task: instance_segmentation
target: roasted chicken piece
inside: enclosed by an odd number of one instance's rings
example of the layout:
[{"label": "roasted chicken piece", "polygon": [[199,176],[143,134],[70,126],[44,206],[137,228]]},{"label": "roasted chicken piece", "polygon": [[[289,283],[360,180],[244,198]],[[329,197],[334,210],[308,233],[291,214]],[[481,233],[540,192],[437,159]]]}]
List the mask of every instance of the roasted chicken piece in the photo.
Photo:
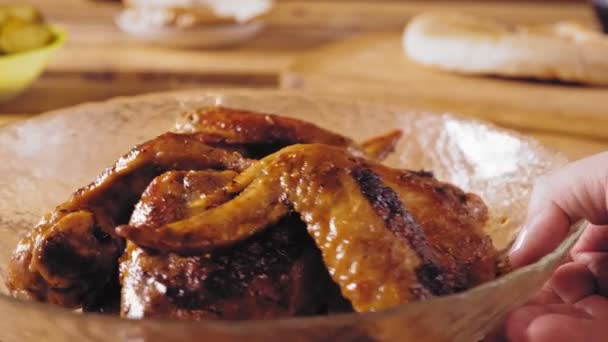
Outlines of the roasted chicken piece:
[{"label": "roasted chicken piece", "polygon": [[179,119],[176,127],[178,132],[191,133],[195,132],[204,134],[205,140],[209,145],[238,151],[245,156],[257,159],[277,151],[282,148],[290,145],[316,143],[342,147],[354,155],[366,157],[377,160],[382,160],[393,151],[402,134],[399,129],[372,139],[359,145],[347,137],[328,131],[310,123],[295,119],[271,114],[264,114],[218,106],[218,107],[205,108],[186,113]]},{"label": "roasted chicken piece", "polygon": [[[260,319],[318,314],[353,310],[350,305],[340,294],[338,287],[331,279],[323,263],[320,252],[306,232],[305,226],[295,215],[288,215],[263,232],[230,248],[196,256],[182,257],[175,254],[160,254],[146,251],[129,242],[125,255],[121,258],[120,277],[122,286],[121,305],[121,315],[130,318],[157,317],[171,317],[183,319]],[[213,193],[231,182],[236,173],[228,171],[222,172],[208,171],[178,172],[172,171],[157,177],[145,191],[132,216],[130,224],[136,226],[156,226],[181,219],[191,214],[190,204]]]},{"label": "roasted chicken piece", "polygon": [[[382,157],[392,150],[399,137],[399,132],[372,140],[359,146],[349,139],[322,129],[314,125],[297,120],[219,107],[199,111],[187,116],[186,123],[180,124],[180,131],[191,131],[187,134],[166,134],[136,147],[101,175],[91,184],[79,190],[67,201],[45,216],[19,244],[15,250],[8,269],[7,285],[14,296],[48,302],[68,307],[98,306],[101,299],[108,297],[108,291],[117,288],[117,259],[124,251],[124,240],[115,234],[114,226],[128,222],[134,205],[153,178],[169,170],[198,170],[209,169],[241,171],[253,162],[238,153],[256,158],[291,144],[301,142],[319,142],[339,146],[361,156],[366,150],[372,158]],[[192,210],[204,211],[213,201],[220,202],[228,199],[225,193],[218,192],[206,199],[207,204],[201,199]],[[277,214],[277,221],[286,213],[281,209]]]},{"label": "roasted chicken piece", "polygon": [[79,190],[66,202],[60,205],[52,212],[44,216],[36,226],[19,244],[13,254],[8,270],[7,285],[14,296],[48,302],[68,307],[73,307],[93,302],[116,277],[118,257],[124,252],[124,241],[115,234],[115,226],[129,221],[134,206],[151,180],[158,175],[168,170],[226,169],[240,171],[249,165],[250,161],[235,153],[211,147],[201,142],[200,135],[168,133],[138,146],[117,161],[115,165],[105,170],[94,182]]},{"label": "roasted chicken piece", "polygon": [[307,225],[308,232],[319,248],[331,276],[358,312],[374,311],[421,299],[458,292],[496,277],[497,254],[491,242],[482,229],[487,219],[487,210],[481,199],[435,179],[427,174],[392,169],[363,158],[353,156],[341,148],[318,144],[289,146],[255,163],[223,188],[220,194],[191,204],[192,215],[169,223],[146,225],[125,225],[118,228],[118,234],[140,246],[165,253],[172,252],[187,255],[226,249],[248,240],[272,226],[293,209]]}]

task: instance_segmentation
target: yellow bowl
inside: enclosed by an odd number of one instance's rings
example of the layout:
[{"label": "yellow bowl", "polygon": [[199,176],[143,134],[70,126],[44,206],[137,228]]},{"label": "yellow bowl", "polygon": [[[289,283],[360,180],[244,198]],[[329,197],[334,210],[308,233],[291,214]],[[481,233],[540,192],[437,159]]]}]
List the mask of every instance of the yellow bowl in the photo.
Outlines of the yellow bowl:
[{"label": "yellow bowl", "polygon": [[66,33],[56,27],[52,27],[54,38],[52,42],[40,48],[18,53],[4,55],[0,55],[0,103],[5,102],[16,96],[26,89],[32,82],[38,78],[44,69],[52,53],[64,43],[66,38]]}]

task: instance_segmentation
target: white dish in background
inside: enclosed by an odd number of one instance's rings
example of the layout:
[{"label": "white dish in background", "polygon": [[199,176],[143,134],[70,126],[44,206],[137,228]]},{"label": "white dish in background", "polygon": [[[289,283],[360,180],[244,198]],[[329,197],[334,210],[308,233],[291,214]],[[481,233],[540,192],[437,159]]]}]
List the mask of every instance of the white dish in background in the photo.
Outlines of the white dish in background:
[{"label": "white dish in background", "polygon": [[265,24],[261,19],[249,22],[230,24],[222,24],[196,27],[187,29],[175,27],[154,27],[145,22],[133,20],[128,11],[123,11],[116,18],[116,24],[123,31],[145,42],[157,45],[185,48],[200,48],[219,47],[231,45],[243,42],[252,38],[256,35],[264,28]]},{"label": "white dish in background", "polygon": [[162,16],[164,11],[174,8],[190,8],[197,12],[204,12],[211,17],[207,19],[216,19],[233,20],[240,23],[248,22],[260,17],[269,12],[274,5],[274,0],[177,0],[123,0],[128,8],[136,8],[149,14],[152,12]]}]

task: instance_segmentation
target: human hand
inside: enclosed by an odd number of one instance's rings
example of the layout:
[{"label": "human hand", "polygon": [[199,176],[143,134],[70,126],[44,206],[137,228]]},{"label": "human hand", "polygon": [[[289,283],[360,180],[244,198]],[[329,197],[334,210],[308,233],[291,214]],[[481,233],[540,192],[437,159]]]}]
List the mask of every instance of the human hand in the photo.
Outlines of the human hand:
[{"label": "human hand", "polygon": [[509,314],[504,323],[488,340],[539,342],[582,341],[608,341],[608,275],[608,151],[568,165],[564,168],[542,178],[535,186],[530,202],[525,226],[514,245],[510,257],[514,266],[519,267],[532,263],[556,248],[568,234],[570,225],[582,218],[592,223],[586,230],[574,247],[565,263],[559,267],[540,292],[527,304]]}]

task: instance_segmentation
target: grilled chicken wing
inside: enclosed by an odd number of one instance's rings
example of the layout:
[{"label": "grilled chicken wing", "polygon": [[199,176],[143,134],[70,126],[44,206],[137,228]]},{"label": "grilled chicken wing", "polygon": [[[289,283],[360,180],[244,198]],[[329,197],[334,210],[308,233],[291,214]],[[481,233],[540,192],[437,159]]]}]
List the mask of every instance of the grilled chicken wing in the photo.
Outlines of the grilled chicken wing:
[{"label": "grilled chicken wing", "polygon": [[[117,259],[124,251],[124,240],[115,234],[114,226],[128,222],[134,205],[152,179],[167,170],[191,170],[212,169],[241,171],[253,162],[243,156],[259,157],[296,142],[319,142],[336,145],[362,156],[364,150],[349,139],[301,121],[274,116],[218,107],[199,111],[193,115],[189,115],[186,123],[180,125],[180,130],[192,132],[188,134],[166,134],[137,147],[104,172],[95,182],[77,191],[72,198],[45,216],[15,249],[9,268],[7,284],[14,296],[48,302],[68,307],[74,307],[98,302],[107,289],[116,287]],[[205,211],[216,202],[220,203],[229,200],[232,195],[229,191],[217,191],[205,198],[201,198],[192,204],[191,215]],[[369,149],[370,157],[378,157],[393,148],[398,134],[392,139],[382,139]],[[258,217],[258,224],[265,222],[276,222],[286,214],[285,209],[279,207],[270,217]],[[249,219],[253,219],[257,213],[250,213]]]},{"label": "grilled chicken wing", "polygon": [[372,139],[359,145],[347,137],[328,131],[310,123],[295,119],[276,115],[259,113],[223,107],[211,107],[190,112],[181,117],[176,126],[178,132],[190,133],[195,132],[203,133],[207,143],[211,145],[239,151],[244,155],[253,158],[260,158],[277,151],[284,147],[295,144],[301,144],[316,143],[342,147],[355,155],[368,157],[377,160],[382,160],[393,151],[402,134],[398,129],[383,136]]},{"label": "grilled chicken wing", "polygon": [[[224,195],[233,199],[183,219],[153,227],[124,225],[118,228],[118,233],[138,245],[164,252],[201,253],[235,245],[264,230],[293,207],[307,225],[307,230],[322,253],[324,261],[332,277],[339,285],[344,296],[350,300],[357,311],[373,311],[416,300],[460,291],[496,277],[496,253],[489,238],[483,234],[482,228],[487,218],[487,209],[476,195],[466,194],[457,188],[440,182],[426,174],[397,170],[345,153],[344,149],[318,144],[290,146],[256,163],[237,177],[222,190]],[[238,208],[244,213],[239,216]]]},{"label": "grilled chicken wing", "polygon": [[[122,288],[121,303],[121,315],[131,318],[156,317],[173,317],[183,319],[261,319],[352,310],[348,301],[341,297],[339,290],[328,274],[319,251],[307,233],[304,225],[296,216],[288,215],[263,232],[230,248],[203,255],[184,257],[173,254],[160,254],[147,251],[128,241],[127,251],[121,259],[120,270]],[[195,171],[191,172],[168,172],[156,178],[145,191],[133,214],[130,224],[136,226],[157,226],[186,217],[192,213],[192,203],[213,194],[217,189],[229,184],[236,175],[234,172]]]},{"label": "grilled chicken wing", "polygon": [[19,244],[15,250],[9,268],[7,284],[13,295],[71,307],[94,300],[116,274],[117,260],[124,250],[124,241],[114,233],[115,225],[128,222],[134,205],[139,199],[143,191],[154,177],[168,170],[227,169],[240,171],[251,163],[238,154],[211,147],[203,143],[198,134],[182,135],[168,133],[138,146],[107,169],[91,184],[79,190],[67,201],[45,216]]},{"label": "grilled chicken wing", "polygon": [[[425,298],[458,292],[494,278],[497,272],[497,253],[482,229],[487,219],[487,210],[480,198],[438,181],[430,174],[392,169],[377,163],[391,152],[402,133],[397,131],[358,145],[347,138],[294,119],[218,107],[189,113],[177,127],[183,134],[166,134],[135,148],[91,184],[75,193],[71,199],[49,214],[18,244],[9,267],[8,286],[13,295],[70,307],[95,305],[121,285],[121,315],[134,318],[157,316],[196,319],[216,318],[231,319],[265,318],[347,311],[374,311]],[[118,259],[124,248],[127,238],[127,249],[120,260],[120,285],[118,281]]]}]

